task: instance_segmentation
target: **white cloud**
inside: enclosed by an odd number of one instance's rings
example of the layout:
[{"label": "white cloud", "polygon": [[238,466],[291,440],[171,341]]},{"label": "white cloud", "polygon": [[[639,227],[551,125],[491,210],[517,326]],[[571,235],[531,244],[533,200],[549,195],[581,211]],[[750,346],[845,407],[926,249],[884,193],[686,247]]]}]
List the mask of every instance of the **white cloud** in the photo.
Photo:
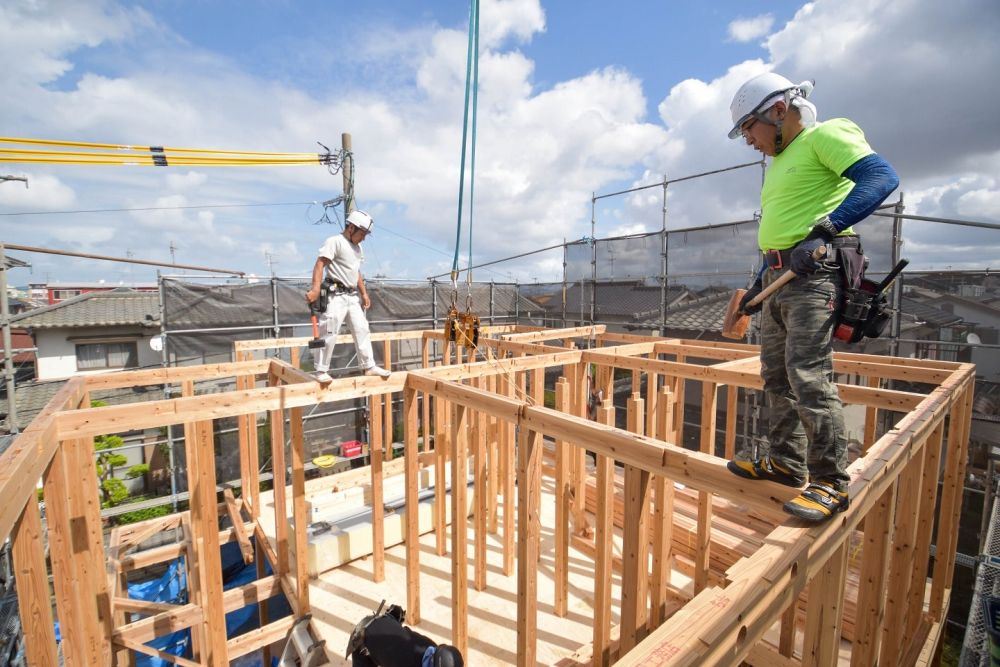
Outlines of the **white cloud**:
[{"label": "white cloud", "polygon": [[748,42],[766,35],[770,32],[774,23],[774,17],[770,14],[765,14],[754,17],[743,19],[738,19],[731,22],[728,27],[728,34],[730,39],[737,42]]},{"label": "white cloud", "polygon": [[44,173],[18,172],[16,176],[23,176],[28,179],[27,186],[19,181],[11,181],[0,183],[0,207],[9,208],[12,212],[27,211],[54,211],[65,210],[76,205],[76,194],[72,188],[53,175]]}]

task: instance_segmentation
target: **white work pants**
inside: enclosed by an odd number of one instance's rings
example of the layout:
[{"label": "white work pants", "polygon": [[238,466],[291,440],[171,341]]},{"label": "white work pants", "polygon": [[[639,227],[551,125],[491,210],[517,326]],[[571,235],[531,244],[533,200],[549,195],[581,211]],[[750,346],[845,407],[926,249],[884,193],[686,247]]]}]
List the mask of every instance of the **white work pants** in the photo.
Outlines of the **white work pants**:
[{"label": "white work pants", "polygon": [[339,331],[346,318],[347,323],[353,336],[361,368],[366,369],[375,365],[368,322],[357,294],[330,294],[326,312],[319,319],[319,334],[325,343],[324,347],[312,351],[316,370],[325,372],[329,370]]}]

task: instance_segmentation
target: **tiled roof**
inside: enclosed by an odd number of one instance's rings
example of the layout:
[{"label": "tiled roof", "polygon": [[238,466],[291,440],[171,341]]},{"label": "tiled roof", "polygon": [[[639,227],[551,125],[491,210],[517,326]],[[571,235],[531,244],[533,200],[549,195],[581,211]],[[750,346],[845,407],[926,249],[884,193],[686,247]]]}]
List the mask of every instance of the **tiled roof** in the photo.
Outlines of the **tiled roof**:
[{"label": "tiled roof", "polygon": [[49,306],[25,312],[11,318],[11,324],[15,326],[34,329],[126,325],[139,325],[147,327],[159,327],[159,298],[156,292],[138,292],[123,288],[108,291],[86,293]]},{"label": "tiled roof", "polygon": [[684,303],[666,310],[665,328],[677,330],[722,332],[727,307],[731,296],[731,292],[721,292]]},{"label": "tiled roof", "polygon": [[961,322],[963,318],[935,307],[932,305],[903,296],[900,314],[904,317],[909,317],[917,321],[923,322],[938,327],[947,326]]}]

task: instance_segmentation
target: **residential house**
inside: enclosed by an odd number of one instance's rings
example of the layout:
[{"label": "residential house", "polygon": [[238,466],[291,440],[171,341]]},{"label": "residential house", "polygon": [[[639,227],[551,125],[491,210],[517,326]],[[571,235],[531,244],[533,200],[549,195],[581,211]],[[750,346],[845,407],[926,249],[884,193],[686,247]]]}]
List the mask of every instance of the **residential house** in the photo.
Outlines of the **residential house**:
[{"label": "residential house", "polygon": [[80,295],[96,292],[105,292],[123,288],[143,292],[158,292],[158,285],[154,283],[109,283],[101,281],[93,283],[76,282],[66,283],[29,283],[29,295],[37,303],[52,305]]}]

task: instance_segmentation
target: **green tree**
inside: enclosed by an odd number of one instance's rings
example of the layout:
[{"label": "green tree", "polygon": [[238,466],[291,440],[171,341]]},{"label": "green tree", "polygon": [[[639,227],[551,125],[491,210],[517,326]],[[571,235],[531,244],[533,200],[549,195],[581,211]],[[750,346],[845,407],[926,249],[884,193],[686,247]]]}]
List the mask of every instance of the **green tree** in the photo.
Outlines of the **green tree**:
[{"label": "green tree", "polygon": [[[115,470],[128,462],[127,457],[114,451],[108,451],[122,446],[124,442],[120,436],[114,435],[101,435],[94,438],[96,457],[96,467],[102,498],[102,507],[106,508],[118,505],[126,501],[131,493],[121,479],[115,477]],[[149,464],[137,464],[129,467],[125,475],[125,479],[133,479],[149,473]],[[107,404],[102,401],[92,401],[91,407],[103,407]]]}]

